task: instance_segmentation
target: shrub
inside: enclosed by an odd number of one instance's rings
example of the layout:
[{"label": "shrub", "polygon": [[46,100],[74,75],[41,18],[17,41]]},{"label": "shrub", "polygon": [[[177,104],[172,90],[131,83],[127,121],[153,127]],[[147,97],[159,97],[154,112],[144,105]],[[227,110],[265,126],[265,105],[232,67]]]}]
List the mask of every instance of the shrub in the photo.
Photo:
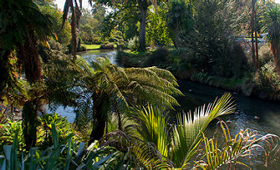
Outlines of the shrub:
[{"label": "shrub", "polygon": [[280,77],[278,73],[275,69],[275,67],[272,61],[270,61],[262,67],[261,67],[259,72],[255,74],[255,81],[257,85],[256,92],[261,98],[275,99],[279,99],[280,95]]},{"label": "shrub", "polygon": [[114,45],[112,44],[101,44],[100,49],[114,49]]},{"label": "shrub", "polygon": [[[71,123],[69,123],[66,119],[66,117],[62,117],[61,115],[55,114],[46,114],[45,116],[40,119],[41,124],[38,129],[39,129],[38,137],[37,142],[38,142],[38,146],[45,148],[47,147],[45,146],[50,146],[54,143],[52,143],[51,132],[51,127],[53,123],[56,127],[57,132],[60,139],[60,142],[69,135],[73,133],[78,134]],[[79,137],[75,136],[73,138],[74,141],[77,141]]]},{"label": "shrub", "polygon": [[171,51],[171,55],[169,59],[169,63],[172,63],[171,70],[180,78],[185,79],[189,79],[192,74],[198,70],[200,70],[201,66],[200,62],[199,57],[195,56],[192,50],[191,50],[187,48],[181,48],[179,49],[173,50]]},{"label": "shrub", "polygon": [[[60,115],[56,114],[47,114],[42,118],[40,118],[40,125],[38,126],[37,133],[37,146],[44,149],[48,147],[49,146],[53,145],[51,135],[51,125],[54,124],[57,128],[57,132],[60,139],[63,140],[67,136],[73,133],[77,134],[77,133],[74,129],[73,125],[68,122],[65,117],[61,117]],[[22,121],[17,121],[13,120],[10,118],[6,118],[6,121],[1,121],[0,126],[0,146],[8,145],[12,145],[16,132],[17,130],[20,134],[19,139],[19,150],[24,151],[25,143],[24,144],[24,139],[22,127]],[[78,140],[78,136],[74,136],[72,140]],[[0,152],[1,150],[4,147],[1,147]]]},{"label": "shrub", "polygon": [[80,49],[79,47],[78,52],[85,51],[87,51],[87,48],[84,46],[80,46]]},{"label": "shrub", "polygon": [[147,66],[151,66],[155,65],[157,66],[162,63],[166,62],[168,57],[169,53],[168,49],[164,48],[158,48],[157,50],[152,53],[152,55],[150,55],[145,64]]},{"label": "shrub", "polygon": [[2,152],[3,146],[6,145],[12,145],[16,132],[17,131],[18,131],[20,135],[18,143],[19,147],[20,150],[22,151],[25,146],[23,133],[22,126],[22,121],[13,121],[12,119],[8,118],[6,118],[6,121],[2,121],[0,125],[0,152]]},{"label": "shrub", "polygon": [[259,50],[259,61],[260,67],[264,66],[265,64],[272,60],[273,60],[273,58],[271,50],[269,46],[267,45],[263,45],[265,46],[261,46]]},{"label": "shrub", "polygon": [[226,46],[224,50],[224,54],[219,56],[217,59],[216,63],[215,63],[213,68],[214,74],[220,76],[228,78],[234,77],[235,78],[239,78],[243,76],[246,71],[248,71],[249,66],[248,63],[243,47],[238,43],[235,43],[230,46],[227,43],[228,47]]},{"label": "shrub", "polygon": [[123,165],[120,169],[124,169],[124,164],[120,161],[119,157],[123,157],[119,153],[115,148],[106,146],[101,148],[96,140],[93,144],[86,148],[84,143],[80,143],[72,142],[74,134],[71,134],[63,138],[59,137],[57,130],[53,123],[51,127],[52,140],[53,145],[44,150],[36,148],[31,148],[28,154],[19,152],[18,147],[18,131],[15,132],[15,136],[11,145],[5,145],[2,152],[0,152],[0,165],[1,169],[62,169],[66,170],[73,169],[78,169],[82,170],[87,169],[112,169],[109,167],[115,167]]},{"label": "shrub", "polygon": [[123,43],[119,43],[118,45],[117,43],[117,50],[128,49],[127,45]]}]

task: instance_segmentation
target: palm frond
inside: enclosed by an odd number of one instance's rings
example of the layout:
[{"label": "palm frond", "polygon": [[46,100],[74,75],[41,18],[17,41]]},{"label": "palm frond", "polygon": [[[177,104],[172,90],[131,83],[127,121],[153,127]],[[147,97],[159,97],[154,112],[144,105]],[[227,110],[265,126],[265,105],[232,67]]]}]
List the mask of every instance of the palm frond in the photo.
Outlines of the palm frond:
[{"label": "palm frond", "polygon": [[147,142],[154,143],[156,148],[160,153],[162,155],[163,159],[166,159],[168,155],[169,139],[168,140],[169,134],[169,129],[167,124],[167,120],[166,116],[161,115],[162,111],[158,108],[156,109],[150,106],[146,106],[148,107],[139,110],[137,109],[129,114],[127,115],[132,119],[134,119],[138,135],[142,140]]},{"label": "palm frond", "polygon": [[154,169],[170,169],[170,168],[167,163],[167,161],[161,159],[161,155],[157,153],[157,151],[155,147],[151,144],[143,143],[138,143],[140,144],[135,143],[135,144],[131,146],[132,153],[135,154],[135,155],[137,159],[139,168],[141,167],[145,167],[145,169],[153,170]]},{"label": "palm frond", "polygon": [[97,63],[103,68],[111,64],[111,63],[108,57],[97,57],[96,60]]},{"label": "palm frond", "polygon": [[[278,147],[279,137],[272,134],[268,134],[264,136],[258,137],[257,131],[251,131],[248,129],[244,131],[241,130],[238,134],[236,134],[234,139],[231,138],[230,132],[225,122],[222,121],[220,124],[225,138],[225,145],[220,150],[218,147],[217,141],[214,141],[214,139],[208,139],[203,135],[206,154],[205,153],[206,161],[196,162],[198,166],[203,169],[208,170],[217,169],[224,165],[228,165],[229,167],[234,166],[236,167],[237,164],[245,166],[248,168],[250,167],[243,160],[250,160],[253,154],[253,150],[257,148],[261,148],[265,154],[267,159],[270,152],[274,150]],[[259,145],[260,142],[263,142],[267,144],[270,150],[265,150],[263,146]],[[242,160],[237,159],[242,157]],[[246,157],[248,159],[243,159]],[[277,141],[277,143],[274,142]]]},{"label": "palm frond", "polygon": [[211,121],[215,118],[222,115],[229,114],[233,113],[234,109],[232,99],[230,94],[226,92],[221,98],[217,100],[212,104],[209,104],[207,108],[205,105],[196,109],[193,115],[189,112],[188,114],[182,116],[178,116],[177,125],[173,129],[173,135],[174,135],[172,143],[171,155],[171,159],[174,163],[176,167],[180,167],[185,166],[197,151],[196,149],[203,138],[202,139],[202,134]]}]

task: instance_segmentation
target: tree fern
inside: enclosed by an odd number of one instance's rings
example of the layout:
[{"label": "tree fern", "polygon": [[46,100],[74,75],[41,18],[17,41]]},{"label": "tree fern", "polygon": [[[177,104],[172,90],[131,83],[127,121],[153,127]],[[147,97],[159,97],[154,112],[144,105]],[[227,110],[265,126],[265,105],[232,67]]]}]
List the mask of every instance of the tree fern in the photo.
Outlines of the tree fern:
[{"label": "tree fern", "polygon": [[[45,66],[46,83],[48,87],[54,91],[50,96],[54,102],[62,103],[66,106],[69,105],[74,106],[77,114],[76,124],[82,126],[87,124],[90,122],[97,126],[100,121],[104,123],[111,114],[112,111],[117,112],[119,116],[121,111],[122,112],[130,107],[143,104],[150,103],[159,107],[169,108],[173,108],[173,105],[179,105],[174,96],[183,94],[176,87],[177,85],[175,77],[168,71],[154,67],[146,68],[122,68],[110,63],[109,58],[97,58],[96,62],[88,63],[82,58],[78,56],[75,62],[62,58],[55,58]],[[103,132],[103,124],[102,127],[99,131]]]}]

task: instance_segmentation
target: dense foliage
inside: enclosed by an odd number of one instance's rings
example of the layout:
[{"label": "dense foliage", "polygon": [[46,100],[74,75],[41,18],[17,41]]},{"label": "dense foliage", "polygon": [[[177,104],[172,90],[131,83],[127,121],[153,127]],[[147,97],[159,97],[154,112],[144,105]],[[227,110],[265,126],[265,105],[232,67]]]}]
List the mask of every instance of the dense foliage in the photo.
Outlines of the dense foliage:
[{"label": "dense foliage", "polygon": [[[267,0],[251,3],[235,0],[204,0],[194,1],[174,0],[170,2],[151,0],[116,1],[104,0],[89,1],[93,10],[83,9],[82,1],[66,0],[63,12],[59,11],[52,0],[16,0],[12,1],[2,0],[0,4],[0,162],[1,169],[160,169],[187,168],[216,169],[222,166],[248,166],[240,158],[246,157],[251,160],[251,151],[257,147],[262,148],[267,156],[278,147],[279,136],[270,134],[257,137],[257,132],[248,130],[239,131],[233,139],[225,122],[220,121],[221,130],[225,140],[223,145],[218,145],[218,141],[214,138],[209,139],[204,133],[209,124],[216,118],[234,112],[235,107],[231,99],[231,95],[227,93],[210,105],[197,108],[194,112],[180,113],[172,117],[175,121],[170,123],[168,111],[179,105],[175,97],[183,94],[178,88],[177,80],[172,73],[179,77],[250,94],[256,94],[263,98],[280,99],[279,61],[280,39],[280,6]],[[138,66],[125,68],[112,64],[107,57],[98,57],[90,62],[75,54],[82,49],[81,43],[92,44],[103,44],[99,47],[105,49],[118,47],[118,60],[127,66]],[[74,108],[76,117],[74,123],[69,123],[66,119],[54,114],[47,114],[43,107],[55,108],[61,106]],[[257,41],[261,33],[266,33],[268,40]],[[129,47],[140,52],[131,51],[127,52],[121,50]],[[67,55],[71,50],[72,56]],[[85,147],[87,141],[89,148]]]}]

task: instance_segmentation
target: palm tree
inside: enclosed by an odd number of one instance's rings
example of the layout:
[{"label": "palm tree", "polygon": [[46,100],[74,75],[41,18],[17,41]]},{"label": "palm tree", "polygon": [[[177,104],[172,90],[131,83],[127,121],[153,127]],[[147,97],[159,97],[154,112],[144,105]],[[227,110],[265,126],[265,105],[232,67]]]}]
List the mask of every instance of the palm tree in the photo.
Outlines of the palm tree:
[{"label": "palm tree", "polygon": [[[266,135],[258,138],[255,131],[251,132],[248,130],[240,131],[233,140],[230,135],[229,130],[225,123],[221,121],[221,126],[225,139],[225,143],[220,150],[215,140],[209,139],[205,137],[204,132],[206,128],[212,120],[220,116],[233,113],[235,109],[230,94],[226,93],[222,97],[206,107],[205,105],[196,109],[194,113],[183,114],[178,116],[176,124],[169,125],[167,116],[162,116],[162,110],[150,106],[135,110],[125,114],[128,118],[135,121],[125,129],[125,132],[118,131],[107,134],[105,138],[104,145],[110,144],[115,146],[119,151],[130,154],[125,156],[124,160],[119,160],[120,164],[124,164],[129,165],[134,168],[159,169],[195,169],[199,168],[210,170],[218,169],[223,165],[234,165],[238,164],[248,166],[244,163],[238,161],[238,158],[250,157],[252,150],[256,147],[261,147],[258,143],[263,142],[267,143],[271,150],[276,149],[272,146],[277,144],[274,139],[279,140],[278,136],[271,134]],[[199,146],[204,143],[204,148]]]},{"label": "palm tree", "polygon": [[[76,55],[78,43],[78,42],[79,24],[82,13],[82,0],[76,1],[78,0],[65,0],[65,3],[63,11],[63,22],[62,26],[63,26],[68,16],[69,10],[70,8],[72,16],[71,19],[71,33],[72,37],[71,44],[71,51],[74,60],[76,59]],[[88,0],[88,1],[92,7],[92,4],[93,0]]]},{"label": "palm tree", "polygon": [[274,63],[277,71],[280,72],[280,43],[279,45],[280,39],[280,9],[279,4],[272,4],[268,9],[265,14],[264,23],[265,21],[264,30],[268,32],[268,38],[270,42],[272,52],[273,56]]},{"label": "palm tree", "polygon": [[[190,160],[195,154],[198,150],[199,144],[203,138],[203,133],[211,121],[221,115],[230,114],[234,112],[234,107],[230,94],[226,94],[212,104],[210,104],[206,107],[205,105],[196,109],[194,113],[189,112],[188,114],[178,115],[177,119],[177,123],[170,128],[169,129],[167,125],[166,118],[162,117],[158,109],[153,111],[152,107],[147,109],[149,110],[140,111],[140,115],[132,113],[132,118],[134,118],[139,130],[138,131],[138,136],[145,141],[154,143],[157,149],[160,153],[163,159],[171,160],[176,168],[184,168],[188,165]],[[170,133],[172,134],[170,138]]]},{"label": "palm tree", "polygon": [[[38,7],[30,0],[17,0],[13,1],[1,1],[0,4],[1,15],[0,40],[0,44],[1,48],[0,55],[2,61],[4,61],[3,66],[1,62],[1,70],[9,71],[5,65],[9,65],[9,60],[13,55],[16,50],[17,63],[22,66],[23,70],[24,70],[27,81],[31,84],[42,81],[42,73],[41,60],[38,52],[37,43],[38,40],[45,41],[47,36],[51,35],[50,27],[51,23],[49,19],[41,13]],[[37,100],[35,101],[26,101],[24,104],[24,108],[23,117],[24,121],[23,126],[25,134],[25,141],[28,147],[30,147],[32,143],[34,146],[36,142],[36,128],[35,121],[30,120],[30,116],[31,118],[37,120],[37,114],[32,114],[37,112],[36,108]],[[10,82],[10,80],[4,80],[4,82]],[[9,78],[9,77],[2,77],[0,78]],[[6,86],[7,84],[3,85]]]}]

